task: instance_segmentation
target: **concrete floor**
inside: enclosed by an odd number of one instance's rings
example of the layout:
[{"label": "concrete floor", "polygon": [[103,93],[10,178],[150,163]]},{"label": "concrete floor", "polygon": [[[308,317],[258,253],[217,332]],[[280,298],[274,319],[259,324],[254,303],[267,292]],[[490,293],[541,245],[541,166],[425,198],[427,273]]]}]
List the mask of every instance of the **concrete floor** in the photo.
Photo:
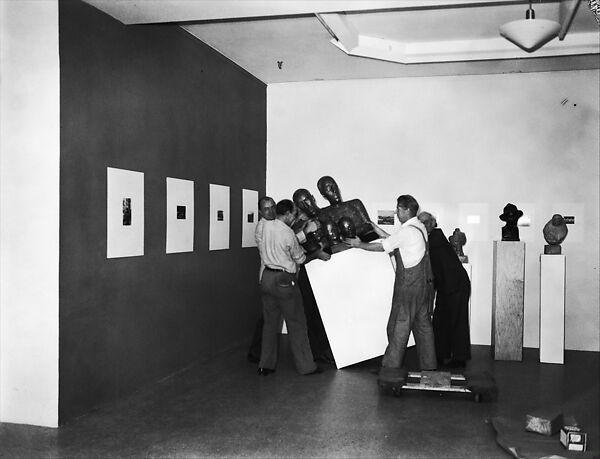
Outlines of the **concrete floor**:
[{"label": "concrete floor", "polygon": [[[180,373],[148,387],[126,399],[100,408],[57,429],[0,423],[0,458],[75,458],[168,457],[187,458],[210,457],[329,457],[464,458],[505,458],[511,456],[498,445],[490,419],[500,416],[524,424],[524,415],[538,408],[561,406],[565,414],[574,415],[589,434],[589,447],[597,453],[599,424],[598,401],[599,353],[567,351],[565,365],[538,364],[538,351],[525,349],[523,362],[496,362],[492,360],[489,347],[475,345],[468,371],[489,371],[495,378],[499,392],[498,401],[490,403],[477,403],[464,395],[409,392],[399,397],[381,396],[376,383],[377,359],[340,370],[330,367],[322,374],[301,377],[294,372],[285,337],[276,373],[263,378],[256,375],[256,366],[246,362],[246,348],[238,348],[207,362],[199,363]],[[410,349],[407,358],[409,366],[415,363],[415,351]]]}]

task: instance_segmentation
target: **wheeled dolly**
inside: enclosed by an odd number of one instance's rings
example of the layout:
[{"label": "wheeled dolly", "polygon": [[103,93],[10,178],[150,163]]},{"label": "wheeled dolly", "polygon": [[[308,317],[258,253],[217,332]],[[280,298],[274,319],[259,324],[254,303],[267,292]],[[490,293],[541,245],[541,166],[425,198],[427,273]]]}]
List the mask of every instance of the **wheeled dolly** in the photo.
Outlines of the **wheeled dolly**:
[{"label": "wheeled dolly", "polygon": [[488,401],[492,401],[496,399],[497,393],[496,386],[492,376],[487,373],[475,374],[466,376],[461,374],[453,374],[449,372],[439,371],[423,371],[421,372],[406,372],[399,378],[379,378],[378,383],[381,393],[385,395],[400,396],[403,391],[409,390],[443,392],[450,392],[468,394],[472,394],[473,398],[476,402]]}]

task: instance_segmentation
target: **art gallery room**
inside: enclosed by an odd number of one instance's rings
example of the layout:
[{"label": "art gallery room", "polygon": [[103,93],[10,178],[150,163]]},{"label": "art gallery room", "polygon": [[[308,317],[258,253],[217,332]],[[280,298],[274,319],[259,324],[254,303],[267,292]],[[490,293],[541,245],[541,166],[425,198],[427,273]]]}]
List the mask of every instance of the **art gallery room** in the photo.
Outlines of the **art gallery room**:
[{"label": "art gallery room", "polygon": [[[600,456],[600,223],[600,7],[596,0],[272,0],[1,0],[0,13],[0,458],[198,458],[202,457],[591,458]],[[405,231],[400,195],[414,196],[420,216],[431,213],[454,264],[469,287],[461,308],[469,355],[456,362],[437,353],[437,369],[423,364],[425,344],[411,335],[393,384],[382,377],[395,334],[389,330],[406,267],[384,251],[386,235]],[[281,316],[275,330],[258,276],[279,276],[258,253],[256,227],[285,222],[281,230],[293,235],[282,200],[296,200],[297,190],[304,190],[318,210],[292,242],[309,255],[289,286],[303,303],[302,328]],[[441,318],[442,296],[431,243],[419,266],[431,265],[437,297],[425,320],[440,346],[436,326],[456,326]],[[296,335],[310,345],[310,370],[299,371]],[[276,222],[270,222],[258,201],[268,195],[278,204]],[[366,240],[359,231],[360,221],[388,233]],[[337,209],[350,212],[349,224],[320,218]],[[333,180],[339,196],[332,199],[318,185],[323,177]],[[264,342],[273,337],[275,363],[268,366]],[[305,244],[318,233],[318,259]]]}]

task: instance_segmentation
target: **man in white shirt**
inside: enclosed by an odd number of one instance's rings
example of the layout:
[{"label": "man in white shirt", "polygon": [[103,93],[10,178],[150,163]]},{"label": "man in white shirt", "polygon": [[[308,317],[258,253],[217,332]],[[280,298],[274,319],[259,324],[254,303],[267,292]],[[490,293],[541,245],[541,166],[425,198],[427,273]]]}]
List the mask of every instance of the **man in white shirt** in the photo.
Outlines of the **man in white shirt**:
[{"label": "man in white shirt", "polygon": [[327,261],[331,256],[321,250],[306,255],[291,227],[297,217],[297,209],[292,201],[285,199],[276,204],[276,218],[272,220],[265,220],[257,237],[258,248],[264,268],[261,281],[264,321],[261,356],[258,370],[259,374],[265,376],[275,371],[278,347],[279,317],[282,316],[286,322],[292,352],[297,370],[301,374],[313,374],[321,371],[315,364],[308,340],[305,315],[297,275],[300,265],[317,258]]},{"label": "man in white shirt", "polygon": [[390,235],[376,225],[372,224],[378,235],[383,239],[379,242],[361,242],[358,238],[346,240],[347,245],[369,251],[387,252],[394,255],[396,263],[396,274],[391,311],[387,327],[388,343],[382,362],[379,381],[397,383],[402,379],[405,372],[401,370],[408,341],[411,330],[415,338],[421,370],[435,370],[437,364],[431,319],[433,292],[433,281],[428,253],[426,228],[417,218],[419,205],[415,198],[409,195],[398,196],[396,213],[402,226],[396,233]]}]

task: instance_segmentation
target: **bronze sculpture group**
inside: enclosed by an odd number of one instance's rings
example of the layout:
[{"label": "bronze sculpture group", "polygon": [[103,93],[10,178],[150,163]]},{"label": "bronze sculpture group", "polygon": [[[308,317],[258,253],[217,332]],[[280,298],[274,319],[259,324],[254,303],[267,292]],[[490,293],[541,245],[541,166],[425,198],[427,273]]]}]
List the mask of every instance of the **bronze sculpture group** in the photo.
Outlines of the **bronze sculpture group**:
[{"label": "bronze sculpture group", "polygon": [[319,179],[317,187],[322,196],[329,202],[329,206],[322,208],[318,207],[312,194],[306,189],[297,189],[293,195],[293,201],[303,214],[299,221],[299,226],[311,220],[317,222],[318,230],[308,235],[304,247],[308,253],[321,248],[329,253],[337,253],[350,247],[343,243],[343,239],[358,237],[364,242],[369,242],[378,238],[372,226],[364,204],[358,198],[343,202],[338,185],[332,177],[324,176]]}]

